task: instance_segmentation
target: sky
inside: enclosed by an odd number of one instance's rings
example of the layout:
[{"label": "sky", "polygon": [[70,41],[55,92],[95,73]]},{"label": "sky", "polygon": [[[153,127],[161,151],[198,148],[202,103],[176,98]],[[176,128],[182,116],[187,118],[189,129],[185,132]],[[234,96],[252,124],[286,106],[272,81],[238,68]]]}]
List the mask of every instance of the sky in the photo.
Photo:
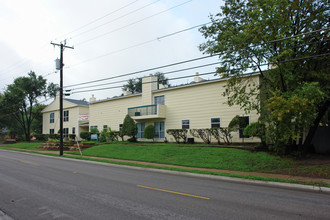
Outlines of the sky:
[{"label": "sky", "polygon": [[[210,22],[209,15],[218,13],[223,2],[214,0],[123,0],[119,1],[99,0],[90,1],[84,0],[0,0],[0,25],[1,29],[0,42],[0,55],[1,59],[0,72],[0,92],[4,91],[7,85],[11,84],[16,77],[25,76],[31,71],[46,78],[48,83],[52,82],[59,84],[60,73],[55,68],[55,59],[60,57],[59,47],[54,47],[51,43],[65,43],[75,49],[64,49],[64,87],[71,90],[70,98],[88,100],[93,94],[98,100],[117,96],[122,93],[121,87],[127,79],[146,76],[158,72],[169,72],[217,62],[219,58],[213,57],[179,65],[133,74],[129,76],[106,80],[104,79],[149,69],[205,56],[197,47],[206,40],[196,28],[181,32],[192,27]],[[171,85],[177,85],[191,82],[193,77],[173,80],[177,77],[192,76],[198,71],[200,74],[214,72],[216,65],[167,74]],[[94,80],[101,80],[96,83],[77,86],[71,86],[76,84],[93,81]],[[206,79],[215,79],[214,73],[202,77]],[[97,91],[85,91],[97,88],[110,88]]]}]

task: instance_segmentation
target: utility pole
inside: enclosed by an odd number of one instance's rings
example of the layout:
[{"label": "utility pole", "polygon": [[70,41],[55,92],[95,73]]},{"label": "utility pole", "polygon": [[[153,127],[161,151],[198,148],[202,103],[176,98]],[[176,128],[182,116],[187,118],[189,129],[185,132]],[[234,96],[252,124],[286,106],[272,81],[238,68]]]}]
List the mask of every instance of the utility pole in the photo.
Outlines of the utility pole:
[{"label": "utility pole", "polygon": [[74,49],[74,47],[66,46],[66,41],[65,39],[64,44],[62,42],[59,44],[51,42],[52,45],[61,47],[60,48],[60,138],[59,155],[62,156],[63,154],[63,65],[64,67],[63,60],[63,54],[64,48]]}]

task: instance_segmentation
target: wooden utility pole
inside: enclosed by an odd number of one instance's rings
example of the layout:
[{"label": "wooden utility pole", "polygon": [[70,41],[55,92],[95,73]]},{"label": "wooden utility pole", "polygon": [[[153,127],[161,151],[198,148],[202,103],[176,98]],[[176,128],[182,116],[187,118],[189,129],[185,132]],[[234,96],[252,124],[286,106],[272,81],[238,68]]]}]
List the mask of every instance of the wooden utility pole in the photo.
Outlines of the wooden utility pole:
[{"label": "wooden utility pole", "polygon": [[59,155],[62,156],[63,154],[63,68],[64,64],[63,63],[63,52],[65,48],[74,49],[74,47],[66,46],[66,41],[64,41],[64,45],[62,42],[59,44],[51,42],[52,45],[61,47],[60,48],[60,138]]}]

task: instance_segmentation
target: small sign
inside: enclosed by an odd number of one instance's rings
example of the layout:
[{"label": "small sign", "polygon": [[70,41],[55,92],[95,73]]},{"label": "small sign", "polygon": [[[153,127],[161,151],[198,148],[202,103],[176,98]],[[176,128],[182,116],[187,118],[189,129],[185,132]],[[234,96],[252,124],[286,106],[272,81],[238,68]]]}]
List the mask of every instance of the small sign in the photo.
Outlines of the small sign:
[{"label": "small sign", "polygon": [[98,140],[98,135],[96,134],[92,134],[91,136],[91,140]]},{"label": "small sign", "polygon": [[79,117],[79,121],[88,120],[89,120],[89,114],[80,114]]}]

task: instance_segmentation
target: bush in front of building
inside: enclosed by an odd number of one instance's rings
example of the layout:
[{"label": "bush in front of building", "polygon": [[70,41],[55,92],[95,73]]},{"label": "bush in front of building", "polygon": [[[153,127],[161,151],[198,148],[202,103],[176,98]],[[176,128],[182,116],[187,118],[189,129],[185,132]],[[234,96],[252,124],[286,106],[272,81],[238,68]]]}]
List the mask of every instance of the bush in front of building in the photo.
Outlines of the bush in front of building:
[{"label": "bush in front of building", "polygon": [[211,143],[211,138],[212,136],[211,129],[190,129],[190,134],[195,137],[198,138],[202,139],[204,143],[209,144]]},{"label": "bush in front of building", "polygon": [[52,139],[58,139],[56,140],[60,139],[60,135],[58,134],[49,134],[49,138]]},{"label": "bush in front of building", "polygon": [[90,138],[90,134],[91,136],[90,132],[80,132],[80,137],[85,140],[88,140],[89,142]]},{"label": "bush in front of building", "polygon": [[136,123],[134,121],[129,115],[126,115],[126,116],[123,123],[122,130],[122,134],[128,136],[130,136],[131,141],[135,140],[136,142],[137,128]]},{"label": "bush in front of building", "polygon": [[179,144],[182,139],[185,144],[187,140],[187,132],[189,132],[185,129],[169,129],[165,132],[167,132],[167,134],[172,135],[174,138],[176,142],[177,143]]},{"label": "bush in front of building", "polygon": [[210,129],[212,136],[216,138],[218,142],[218,144],[221,144],[221,140],[223,140],[225,144],[229,145],[230,144],[232,143],[232,139],[231,130],[229,128],[223,127],[215,127],[217,128],[212,128]]},{"label": "bush in front of building", "polygon": [[34,134],[34,138],[35,137],[37,141],[47,141],[48,139],[48,135],[46,134]]},{"label": "bush in front of building", "polygon": [[153,125],[149,125],[145,128],[144,133],[144,138],[149,139],[153,139],[154,141],[155,133],[155,129]]}]

